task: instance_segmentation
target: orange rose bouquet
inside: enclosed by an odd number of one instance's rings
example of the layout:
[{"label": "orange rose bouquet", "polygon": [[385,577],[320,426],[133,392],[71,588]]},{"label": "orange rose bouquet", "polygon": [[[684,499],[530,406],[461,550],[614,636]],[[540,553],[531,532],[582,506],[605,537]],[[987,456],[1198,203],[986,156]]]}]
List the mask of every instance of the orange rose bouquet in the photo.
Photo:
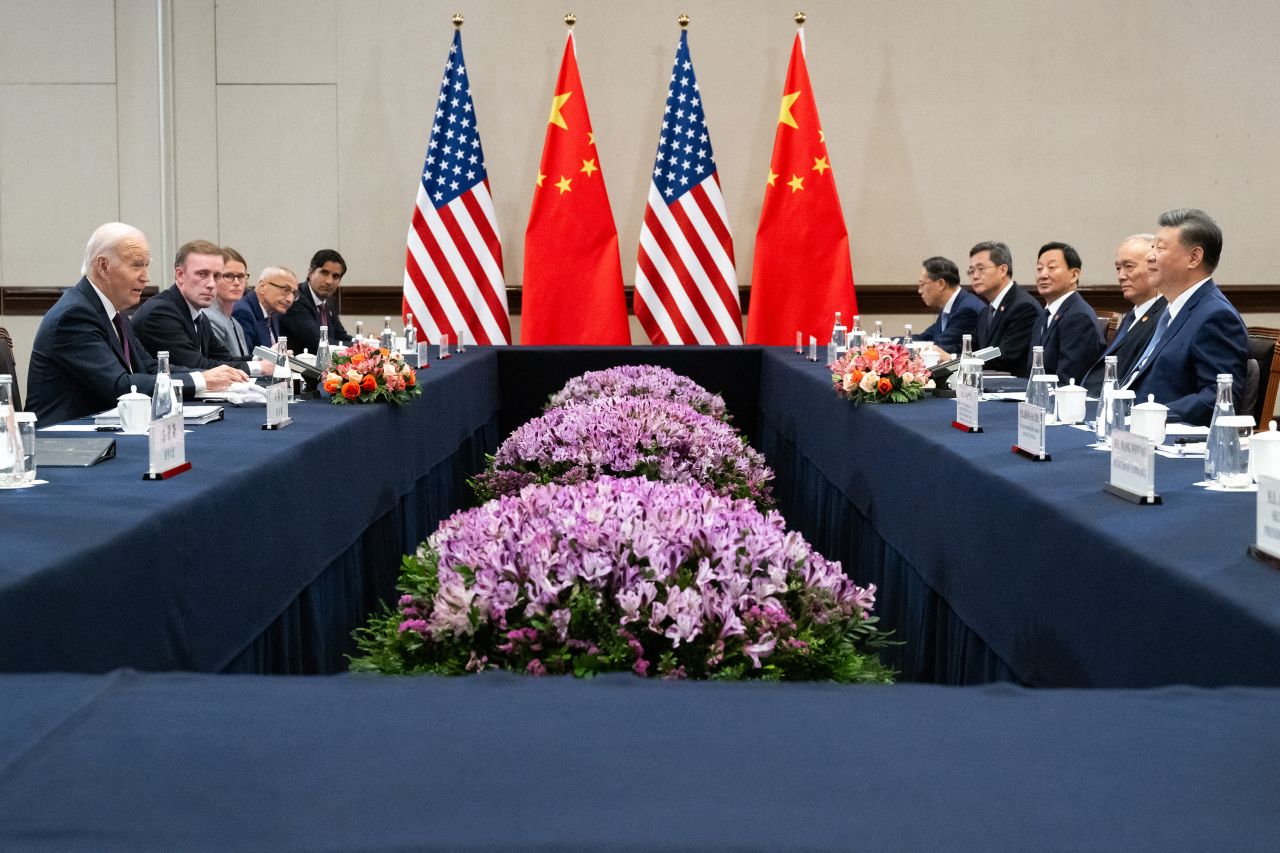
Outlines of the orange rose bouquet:
[{"label": "orange rose bouquet", "polygon": [[363,343],[355,343],[348,347],[335,351],[331,366],[325,373],[322,386],[334,404],[365,403],[380,401],[403,404],[420,395],[421,391],[416,382],[416,371],[404,362],[401,355]]},{"label": "orange rose bouquet", "polygon": [[833,386],[838,396],[846,397],[856,403],[869,402],[909,402],[919,399],[931,374],[919,358],[907,348],[898,344],[885,342],[850,349],[846,355],[831,365]]}]

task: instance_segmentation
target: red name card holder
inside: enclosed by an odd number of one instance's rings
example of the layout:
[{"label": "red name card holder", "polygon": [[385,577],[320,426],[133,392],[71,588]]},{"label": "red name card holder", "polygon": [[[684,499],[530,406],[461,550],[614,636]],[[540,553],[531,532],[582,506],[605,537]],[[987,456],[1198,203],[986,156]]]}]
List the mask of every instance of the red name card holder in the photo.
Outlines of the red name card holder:
[{"label": "red name card holder", "polygon": [[179,412],[175,411],[168,415],[152,422],[148,429],[148,450],[149,460],[148,469],[142,476],[143,480],[167,480],[191,469],[191,463],[185,459],[184,424],[183,415]]},{"label": "red name card holder", "polygon": [[1051,456],[1047,453],[1037,453],[1023,448],[1015,444],[1011,447],[1011,451],[1016,454],[1031,461],[1042,462],[1047,462],[1051,461]]},{"label": "red name card holder", "polygon": [[157,472],[147,472],[142,475],[142,480],[167,480],[191,469],[191,462],[185,461],[180,464],[172,468]]},{"label": "red name card holder", "polygon": [[979,426],[975,427],[953,420],[950,425],[956,429],[966,433],[980,433],[984,432],[983,428]]}]

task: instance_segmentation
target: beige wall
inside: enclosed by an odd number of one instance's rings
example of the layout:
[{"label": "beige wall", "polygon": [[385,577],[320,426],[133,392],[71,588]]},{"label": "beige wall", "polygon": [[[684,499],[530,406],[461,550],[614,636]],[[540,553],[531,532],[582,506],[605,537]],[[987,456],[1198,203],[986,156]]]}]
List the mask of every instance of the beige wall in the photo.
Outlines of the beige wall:
[{"label": "beige wall", "polygon": [[[256,268],[270,262],[302,267],[315,247],[334,245],[350,259],[348,286],[399,283],[407,223],[456,8],[466,13],[465,48],[511,284],[520,280],[523,232],[563,38],[564,2],[499,0],[0,0],[0,286],[67,285],[74,280],[87,233],[100,222],[121,217],[152,234],[155,278],[166,281],[172,241],[203,237],[238,246]],[[1246,283],[1275,281],[1271,245],[1280,186],[1280,103],[1265,94],[1280,75],[1280,16],[1267,0],[1245,0],[1212,8],[1190,2],[998,0],[880,4],[817,0],[805,4],[810,71],[850,232],[855,276],[863,285],[914,281],[920,258],[937,252],[960,259],[976,239],[1005,238],[1014,249],[1016,274],[1029,281],[1035,247],[1047,239],[1067,239],[1081,249],[1086,283],[1109,281],[1113,244],[1171,206],[1197,204],[1217,216],[1228,237],[1220,279]],[[740,280],[749,284],[753,241],[791,38],[791,5],[740,0],[583,1],[575,4],[579,60],[620,235],[624,276],[629,281],[680,12],[692,15],[691,43],[734,235]],[[171,9],[172,163],[165,172],[156,9]],[[173,215],[166,220],[162,200],[165,175],[172,175]]]}]

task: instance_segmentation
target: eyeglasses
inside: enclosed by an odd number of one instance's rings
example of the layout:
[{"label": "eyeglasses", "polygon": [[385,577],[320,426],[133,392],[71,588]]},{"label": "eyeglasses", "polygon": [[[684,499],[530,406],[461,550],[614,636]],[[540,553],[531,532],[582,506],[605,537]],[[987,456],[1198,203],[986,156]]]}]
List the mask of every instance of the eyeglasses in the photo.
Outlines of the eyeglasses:
[{"label": "eyeglasses", "polygon": [[223,273],[214,275],[215,279],[226,281],[244,283],[248,281],[249,275],[246,273]]},{"label": "eyeglasses", "polygon": [[970,266],[967,270],[967,274],[971,277],[976,274],[982,274],[991,269],[996,269],[995,265],[981,264]]},{"label": "eyeglasses", "polygon": [[297,297],[299,290],[296,288],[291,287],[271,281],[266,281],[265,283],[277,288],[287,293],[291,297]]}]

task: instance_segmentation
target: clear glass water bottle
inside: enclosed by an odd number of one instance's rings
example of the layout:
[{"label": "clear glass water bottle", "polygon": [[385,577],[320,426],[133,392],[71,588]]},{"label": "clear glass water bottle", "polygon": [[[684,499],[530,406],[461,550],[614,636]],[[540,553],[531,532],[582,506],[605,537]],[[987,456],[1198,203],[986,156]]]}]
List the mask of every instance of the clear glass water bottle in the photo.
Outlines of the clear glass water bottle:
[{"label": "clear glass water bottle", "polygon": [[21,478],[23,467],[23,451],[21,439],[12,402],[12,376],[8,374],[0,374],[0,485],[16,484]]},{"label": "clear glass water bottle", "polygon": [[903,346],[910,348],[913,342],[913,329],[912,324],[905,324],[905,332],[902,341]]},{"label": "clear glass water bottle", "polygon": [[957,385],[973,385],[971,362],[973,358],[972,334],[963,334],[961,344],[961,350],[959,358],[959,368],[956,372]]},{"label": "clear glass water bottle", "polygon": [[355,333],[354,337],[357,342],[361,342],[363,339],[363,320],[357,320],[355,326]]},{"label": "clear glass water bottle", "polygon": [[158,351],[157,356],[158,366],[152,396],[152,420],[154,421],[167,416],[173,413],[173,382],[170,374],[169,351]]},{"label": "clear glass water bottle", "polygon": [[406,313],[405,318],[404,334],[405,342],[404,352],[408,354],[415,354],[417,347],[417,334],[413,316],[411,313]]},{"label": "clear glass water bottle", "polygon": [[1109,440],[1111,428],[1111,411],[1110,398],[1118,383],[1118,356],[1105,356],[1104,361],[1104,377],[1094,414],[1095,434],[1099,444],[1106,444]]},{"label": "clear glass water bottle", "polygon": [[316,366],[319,370],[326,371],[331,367],[332,361],[332,354],[328,337],[328,329],[327,325],[321,325],[320,330],[315,362]]},{"label": "clear glass water bottle", "polygon": [[1047,410],[1047,401],[1040,401],[1039,389],[1034,381],[1034,377],[1044,374],[1044,346],[1033,346],[1031,364],[1026,390],[1026,401]]},{"label": "clear glass water bottle", "polygon": [[1223,453],[1229,445],[1232,437],[1226,433],[1235,431],[1218,426],[1221,417],[1235,415],[1232,388],[1232,374],[1218,374],[1216,403],[1212,414],[1206,446],[1205,469],[1205,480],[1211,482],[1218,480]]},{"label": "clear glass water bottle", "polygon": [[836,358],[843,356],[847,349],[848,344],[846,330],[845,326],[843,325],[840,312],[835,312],[835,319],[830,341],[834,351]]},{"label": "clear glass water bottle", "polygon": [[853,324],[849,334],[848,346],[851,348],[861,349],[865,343],[865,333],[860,324],[860,315],[855,314],[853,318]]},{"label": "clear glass water bottle", "polygon": [[384,317],[384,326],[381,332],[379,341],[380,347],[389,351],[394,347],[394,333],[391,327],[390,320],[390,316]]},{"label": "clear glass water bottle", "polygon": [[273,373],[273,378],[287,383],[287,398],[290,403],[294,401],[292,374],[288,362],[288,342],[286,336],[279,336],[276,346],[277,358],[277,365]]},{"label": "clear glass water bottle", "polygon": [[883,322],[878,319],[875,323],[874,342],[878,344],[884,341],[883,330]]}]

